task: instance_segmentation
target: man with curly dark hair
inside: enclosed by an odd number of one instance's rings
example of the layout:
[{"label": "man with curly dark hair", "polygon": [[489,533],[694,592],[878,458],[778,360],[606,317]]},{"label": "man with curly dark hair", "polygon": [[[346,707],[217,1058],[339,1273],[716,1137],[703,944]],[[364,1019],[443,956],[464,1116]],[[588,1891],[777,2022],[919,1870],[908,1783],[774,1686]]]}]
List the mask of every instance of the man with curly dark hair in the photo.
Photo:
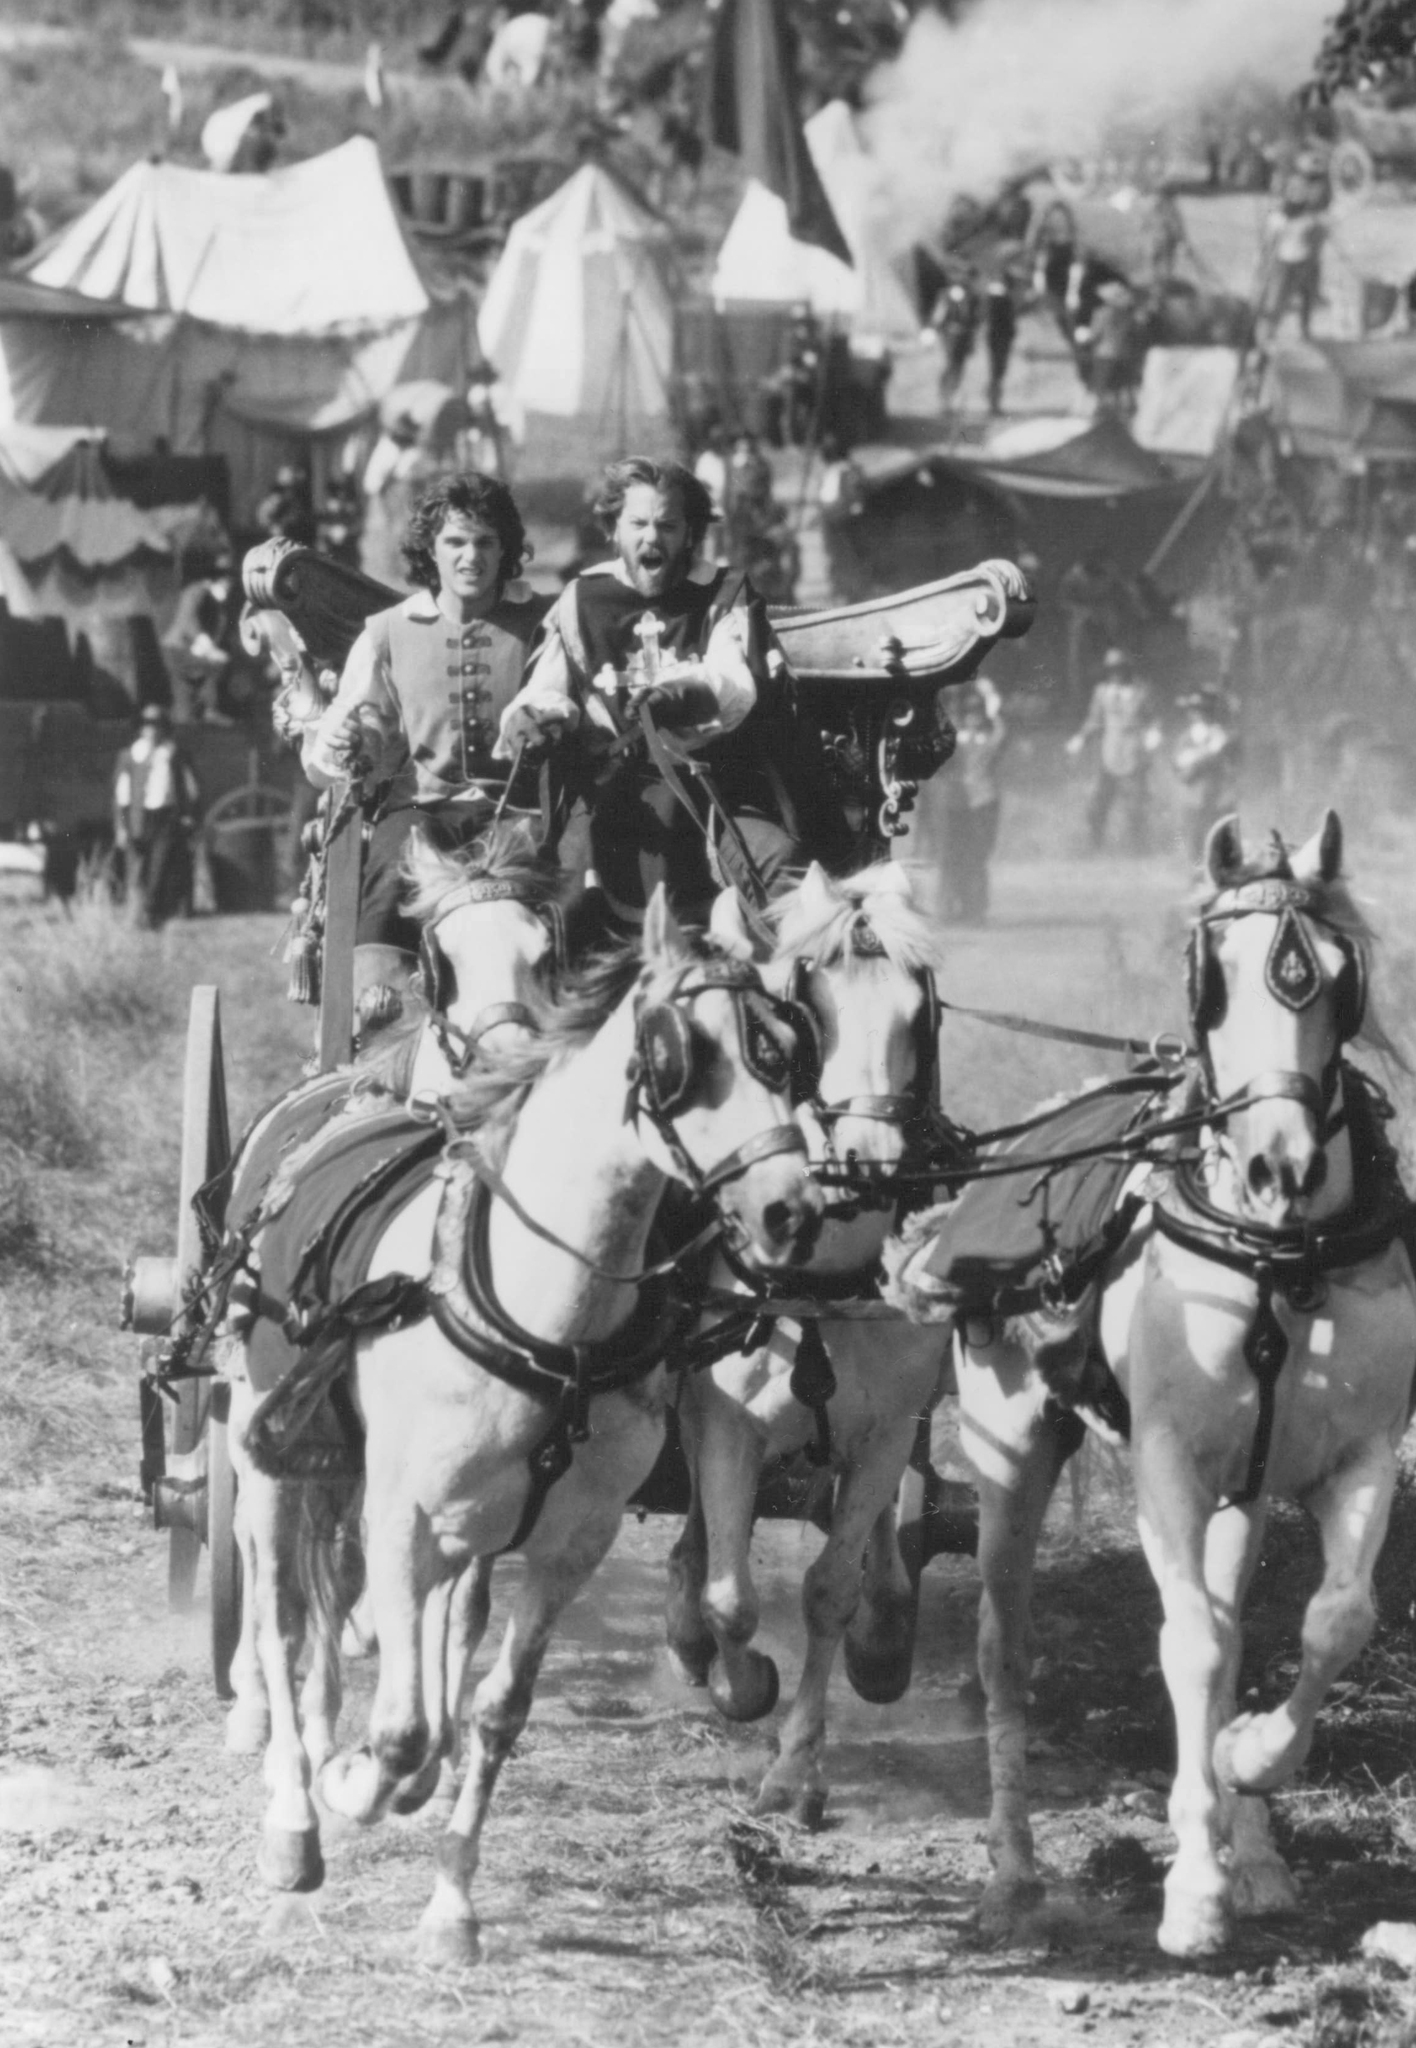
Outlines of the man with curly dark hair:
[{"label": "man with curly dark hair", "polygon": [[[820,733],[803,714],[759,596],[742,574],[696,561],[714,509],[707,487],[680,464],[631,456],[609,467],[594,509],[614,558],[573,578],[557,602],[527,683],[502,717],[499,751],[508,757],[522,743],[553,745],[565,795],[561,863],[590,877],[614,927],[635,925],[656,883],[663,879],[682,914],[704,913],[715,889],[712,855],[732,874],[734,851],[741,843],[768,889],[810,854],[834,864],[850,856],[851,838],[822,766]],[[678,755],[702,755],[731,826],[700,803],[694,816],[682,795],[696,782],[691,771],[671,776],[633,731],[643,704]]]},{"label": "man with curly dark hair", "polygon": [[334,700],[304,735],[303,758],[309,779],[322,788],[360,777],[372,830],[366,850],[354,963],[358,1024],[363,1036],[401,1014],[403,992],[417,963],[418,931],[401,907],[402,860],[410,835],[421,831],[447,851],[470,841],[487,823],[507,783],[507,762],[492,758],[500,718],[521,687],[529,643],[547,607],[520,577],[529,550],[521,514],[504,483],[471,471],[437,479],[419,497],[402,548],[413,596],[369,618],[349,654]]}]

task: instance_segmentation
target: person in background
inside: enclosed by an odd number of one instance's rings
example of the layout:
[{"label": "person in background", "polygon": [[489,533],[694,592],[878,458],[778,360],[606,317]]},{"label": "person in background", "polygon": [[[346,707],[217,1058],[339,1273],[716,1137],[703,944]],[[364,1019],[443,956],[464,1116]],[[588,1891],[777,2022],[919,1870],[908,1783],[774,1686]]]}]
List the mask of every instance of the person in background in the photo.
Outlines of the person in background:
[{"label": "person in background", "polygon": [[321,553],[356,569],[359,565],[361,521],[360,490],[354,478],[346,474],[337,474],[331,478],[318,514],[316,545]]},{"label": "person in background", "polygon": [[283,537],[298,546],[313,547],[316,539],[316,523],[308,471],[298,465],[286,464],[277,470],[271,489],[260,502],[256,515],[258,525],[266,535]]},{"label": "person in background", "polygon": [[467,425],[464,430],[465,468],[510,482],[513,474],[514,452],[525,440],[525,418],[523,409],[493,367],[484,364],[471,378],[466,396]]},{"label": "person in background", "polygon": [[234,559],[226,552],[218,554],[208,575],[185,585],[162,643],[172,681],[179,723],[229,722],[231,707],[227,697],[235,660],[233,653],[240,603],[235,581]]},{"label": "person in background", "polygon": [[173,737],[170,715],[164,707],[150,703],[141,710],[139,735],[118,758],[114,789],[114,841],[122,854],[131,915],[139,926],[154,930],[175,915],[190,913],[193,878],[191,840],[199,819],[199,790],[191,765]]},{"label": "person in background", "polygon": [[971,275],[966,272],[943,287],[936,300],[930,322],[938,334],[944,358],[940,381],[941,410],[947,414],[954,409],[968,362],[973,352],[979,325],[981,308]]},{"label": "person in background", "polygon": [[1186,718],[1171,758],[1180,789],[1182,833],[1188,858],[1197,866],[1201,863],[1209,830],[1218,819],[1237,811],[1240,744],[1232,705],[1219,685],[1209,685],[1178,703]]},{"label": "person in background", "polygon": [[864,474],[836,435],[826,433],[820,441],[821,472],[816,499],[833,601],[853,604],[871,595],[871,580],[859,546],[859,534],[866,501]]},{"label": "person in background", "polygon": [[1114,283],[1102,286],[1090,327],[1089,380],[1099,411],[1128,412],[1132,409],[1138,372],[1136,310],[1133,295],[1125,285]]},{"label": "person in background", "polygon": [[1010,269],[1005,265],[990,277],[984,291],[983,316],[984,341],[989,363],[988,408],[990,413],[996,415],[1002,411],[1003,390],[1016,336],[1018,315],[1015,282]]},{"label": "person in background", "polygon": [[1136,674],[1128,654],[1114,647],[1104,657],[1102,679],[1096,684],[1086,719],[1080,729],[1065,743],[1068,756],[1079,756],[1090,739],[1099,741],[1098,775],[1087,804],[1086,817],[1092,850],[1101,849],[1112,807],[1120,803],[1126,849],[1139,855],[1148,849],[1149,765],[1162,740],[1149,685]]},{"label": "person in background", "polygon": [[999,761],[1008,737],[998,692],[988,679],[980,675],[962,692],[956,708],[952,707],[956,736],[954,757],[943,772],[945,880],[949,915],[963,923],[985,922],[989,906],[989,864],[997,839],[1000,814]]},{"label": "person in background", "polygon": [[387,583],[403,583],[402,539],[418,489],[436,474],[436,461],[422,445],[417,421],[405,412],[382,431],[368,459],[361,482],[364,504],[361,537],[361,566],[365,574]]},{"label": "person in background", "polygon": [[749,578],[757,595],[767,602],[791,604],[800,567],[799,552],[787,513],[774,495],[772,467],[751,432],[740,432],[734,442],[728,474],[725,532],[726,553],[731,567]]},{"label": "person in background", "polygon": [[720,421],[713,421],[706,428],[701,449],[695,461],[693,474],[708,492],[712,506],[712,514],[702,550],[705,559],[714,562],[725,560],[725,522],[729,475],[727,433]]}]

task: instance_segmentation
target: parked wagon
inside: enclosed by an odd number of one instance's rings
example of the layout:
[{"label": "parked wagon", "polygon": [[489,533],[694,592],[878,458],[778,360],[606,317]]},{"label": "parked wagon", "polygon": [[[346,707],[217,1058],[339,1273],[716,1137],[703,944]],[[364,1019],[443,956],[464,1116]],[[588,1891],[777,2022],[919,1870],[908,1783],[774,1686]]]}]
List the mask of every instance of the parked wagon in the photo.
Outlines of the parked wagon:
[{"label": "parked wagon", "polygon": [[1416,107],[1394,108],[1368,102],[1354,93],[1344,92],[1334,96],[1331,109],[1339,135],[1328,156],[1327,175],[1334,197],[1350,204],[1366,200],[1377,181],[1416,180]]},{"label": "parked wagon", "polygon": [[[904,832],[919,783],[948,759],[953,735],[938,710],[940,689],[967,681],[999,638],[1023,635],[1032,621],[1032,598],[1025,580],[1013,564],[997,561],[898,595],[818,612],[774,611],[774,627],[877,853]],[[157,1525],[170,1533],[170,1598],[180,1607],[191,1601],[201,1543],[211,1552],[211,1658],[218,1694],[230,1697],[229,1672],[240,1624],[240,1586],[224,1390],[215,1380],[173,1376],[174,1331],[202,1281],[203,1263],[221,1231],[220,1190],[230,1151],[218,991],[205,985],[193,990],[184,1089],[178,1243],[175,1257],[138,1259],[126,1285],[125,1323],[146,1339],[142,1383],[143,1478]],[[317,552],[276,539],[253,551],[245,565],[250,637],[262,639],[307,712],[324,701],[366,616],[397,601],[398,593]],[[318,1066],[325,1072],[349,1062],[354,1052],[353,950],[366,824],[359,807],[330,792],[312,829],[321,884],[310,908],[320,940]],[[937,1549],[969,1547],[969,1526],[928,1462],[928,1417],[923,1417],[914,1461],[900,1495],[902,1549],[914,1577]],[[646,1511],[684,1507],[683,1484],[669,1459],[652,1477],[640,1501]],[[764,1499],[765,1511],[801,1512],[801,1492],[777,1488]]]}]

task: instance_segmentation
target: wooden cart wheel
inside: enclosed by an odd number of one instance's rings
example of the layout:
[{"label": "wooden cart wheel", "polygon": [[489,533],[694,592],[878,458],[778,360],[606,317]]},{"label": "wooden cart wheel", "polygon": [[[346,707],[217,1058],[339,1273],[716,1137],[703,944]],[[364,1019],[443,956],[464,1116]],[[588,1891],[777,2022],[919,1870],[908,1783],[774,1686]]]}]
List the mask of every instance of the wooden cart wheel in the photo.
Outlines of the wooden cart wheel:
[{"label": "wooden cart wheel", "polygon": [[978,1520],[976,1495],[972,1487],[942,1477],[931,1460],[931,1410],[920,1418],[915,1445],[896,1494],[897,1533],[902,1559],[912,1584],[916,1589],[923,1570],[933,1557],[943,1554],[969,1555],[976,1554]]},{"label": "wooden cart wheel", "polygon": [[[200,985],[192,989],[184,1073],[177,1248],[178,1284],[183,1293],[201,1271],[203,1260],[202,1238],[193,1204],[196,1193],[227,1163],[231,1152],[220,1022],[219,991],[212,985]],[[206,1381],[196,1379],[178,1382],[171,1437],[172,1465],[183,1459],[194,1465],[209,1413]],[[170,1531],[169,1602],[173,1609],[184,1612],[191,1605],[202,1539],[199,1527],[173,1526]]]},{"label": "wooden cart wheel", "polygon": [[240,1554],[235,1535],[236,1478],[230,1455],[226,1397],[230,1390],[223,1386],[215,1390],[208,1423],[207,1492],[207,1538],[210,1568],[212,1670],[217,1696],[225,1701],[234,1697],[229,1674],[241,1630],[242,1575]]}]

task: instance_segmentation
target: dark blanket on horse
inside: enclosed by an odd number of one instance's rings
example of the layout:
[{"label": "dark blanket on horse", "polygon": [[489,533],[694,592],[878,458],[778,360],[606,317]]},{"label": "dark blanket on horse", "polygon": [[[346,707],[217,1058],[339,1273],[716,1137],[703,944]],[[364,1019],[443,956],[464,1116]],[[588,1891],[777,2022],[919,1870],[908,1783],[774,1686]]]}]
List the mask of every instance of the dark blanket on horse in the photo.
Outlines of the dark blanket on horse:
[{"label": "dark blanket on horse", "polygon": [[[1019,1313],[1038,1305],[1046,1291],[1065,1299],[1082,1289],[1099,1252],[1112,1250],[1112,1238],[1127,1226],[1114,1223],[1122,1187],[1135,1161],[1131,1155],[1105,1154],[970,1183],[944,1219],[925,1269],[947,1283],[962,1307],[980,1314]],[[1051,1116],[980,1154],[982,1162],[1022,1161],[1106,1146],[1155,1117],[1156,1095],[1093,1093],[1064,1102]]]},{"label": "dark blanket on horse", "polygon": [[252,1454],[263,1468],[278,1475],[350,1472],[359,1467],[359,1430],[344,1383],[352,1337],[361,1329],[389,1326],[422,1308],[406,1275],[366,1285],[372,1255],[395,1214],[429,1184],[442,1153],[445,1132],[386,1096],[364,1092],[327,1107],[309,1135],[310,1107],[298,1096],[282,1107],[240,1164],[227,1216],[227,1245],[248,1247],[230,1293],[230,1326],[244,1337],[249,1377],[260,1400],[249,1434]]}]

